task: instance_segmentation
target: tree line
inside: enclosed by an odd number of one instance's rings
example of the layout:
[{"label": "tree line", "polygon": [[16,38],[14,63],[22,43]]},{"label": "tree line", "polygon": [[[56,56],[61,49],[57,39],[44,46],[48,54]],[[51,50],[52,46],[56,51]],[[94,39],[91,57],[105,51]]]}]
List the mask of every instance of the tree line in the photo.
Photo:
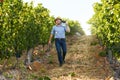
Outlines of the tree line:
[{"label": "tree line", "polygon": [[88,22],[90,25],[91,23],[91,30],[92,34],[98,35],[97,36],[102,46],[106,47],[106,51],[107,49],[109,53],[109,51],[113,53],[110,55],[113,55],[117,57],[119,55],[120,51],[120,24],[119,26],[120,22],[120,1],[118,0],[101,0],[101,2],[99,3],[95,3],[93,6],[95,14],[92,17]]},{"label": "tree line", "polygon": [[[15,55],[19,58],[23,50],[27,50],[28,51],[29,49],[34,47],[38,45],[43,45],[43,46],[47,44],[50,33],[51,30],[53,25],[54,25],[54,21],[55,17],[50,15],[50,11],[47,8],[43,7],[41,3],[39,4],[35,7],[33,6],[33,2],[29,3],[25,3],[21,0],[5,0],[2,2],[1,0],[0,5],[0,59],[8,58]],[[83,35],[85,34],[79,22],[74,20],[66,19],[68,22],[71,29],[71,31],[70,35],[72,35],[78,32]]]}]

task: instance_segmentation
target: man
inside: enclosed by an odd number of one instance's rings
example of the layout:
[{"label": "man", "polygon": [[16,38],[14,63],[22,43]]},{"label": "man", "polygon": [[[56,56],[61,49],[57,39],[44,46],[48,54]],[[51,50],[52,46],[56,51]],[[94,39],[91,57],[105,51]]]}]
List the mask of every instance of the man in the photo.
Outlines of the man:
[{"label": "man", "polygon": [[[57,25],[53,26],[53,27],[51,31],[51,36],[50,34],[49,42],[47,43],[51,44],[51,41],[54,34],[55,42],[55,44],[57,52],[59,62],[59,66],[60,66],[64,65],[62,64],[65,63],[65,58],[67,50],[66,45],[65,32],[70,32],[70,29],[68,25],[67,24],[66,22],[64,26],[62,24],[62,19],[58,18],[56,18],[55,20],[55,24]],[[62,51],[61,52],[61,50],[62,50]]]}]

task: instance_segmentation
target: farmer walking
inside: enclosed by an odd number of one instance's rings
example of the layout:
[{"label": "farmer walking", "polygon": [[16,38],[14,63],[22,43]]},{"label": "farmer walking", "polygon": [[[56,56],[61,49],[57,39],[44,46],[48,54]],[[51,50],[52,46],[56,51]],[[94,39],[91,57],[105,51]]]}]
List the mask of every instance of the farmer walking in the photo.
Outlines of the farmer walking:
[{"label": "farmer walking", "polygon": [[60,68],[63,64],[64,62],[65,64],[65,58],[67,50],[66,41],[65,32],[70,32],[70,29],[67,23],[62,21],[62,19],[60,18],[56,18],[55,20],[55,24],[57,25],[53,26],[53,27],[51,31],[50,37],[48,43],[51,44],[52,37],[54,36],[55,40],[55,44],[57,52],[59,64]]}]

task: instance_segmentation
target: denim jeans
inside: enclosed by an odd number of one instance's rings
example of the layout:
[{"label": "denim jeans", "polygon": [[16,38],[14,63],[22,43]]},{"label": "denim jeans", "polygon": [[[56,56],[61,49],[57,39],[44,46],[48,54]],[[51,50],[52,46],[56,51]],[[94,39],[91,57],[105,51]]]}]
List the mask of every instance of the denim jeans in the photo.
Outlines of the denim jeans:
[{"label": "denim jeans", "polygon": [[63,62],[65,59],[66,54],[67,50],[66,45],[66,40],[64,39],[55,39],[55,44],[57,52],[58,58],[60,64],[63,64]]}]

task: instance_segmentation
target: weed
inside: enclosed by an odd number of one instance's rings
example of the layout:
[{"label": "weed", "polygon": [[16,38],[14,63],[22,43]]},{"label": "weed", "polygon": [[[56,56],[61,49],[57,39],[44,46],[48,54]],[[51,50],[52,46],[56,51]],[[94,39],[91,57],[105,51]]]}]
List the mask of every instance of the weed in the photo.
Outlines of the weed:
[{"label": "weed", "polygon": [[33,78],[37,78],[38,76],[35,74],[31,74],[32,79]]},{"label": "weed", "polygon": [[98,44],[99,43],[95,41],[96,42],[91,42],[91,44],[89,45],[94,46]]},{"label": "weed", "polygon": [[52,80],[47,76],[43,76],[45,77],[39,77],[38,80]]},{"label": "weed", "polygon": [[103,51],[99,53],[99,56],[104,57],[108,56],[107,55],[106,51]]},{"label": "weed", "polygon": [[49,60],[48,64],[53,64],[53,56],[49,56],[48,59]]},{"label": "weed", "polygon": [[74,77],[76,75],[75,72],[73,72],[69,73],[70,76]]}]

